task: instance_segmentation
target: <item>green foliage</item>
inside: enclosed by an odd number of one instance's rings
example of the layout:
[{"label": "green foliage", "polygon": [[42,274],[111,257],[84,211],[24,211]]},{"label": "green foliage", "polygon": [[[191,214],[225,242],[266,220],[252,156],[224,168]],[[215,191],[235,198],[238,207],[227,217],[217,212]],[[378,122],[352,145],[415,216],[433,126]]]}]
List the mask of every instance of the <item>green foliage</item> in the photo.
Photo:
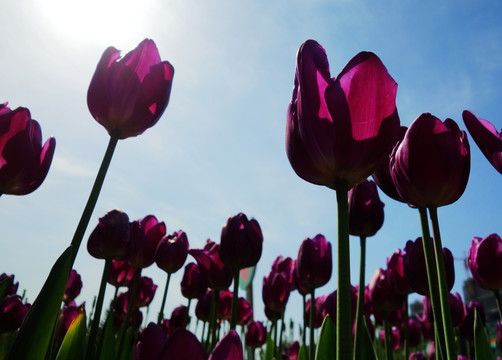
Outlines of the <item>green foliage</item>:
[{"label": "green foliage", "polygon": [[56,358],[56,360],[81,360],[85,359],[86,328],[86,320],[85,309],[81,307],[77,316],[73,321],[70,326],[64,338]]},{"label": "green foliage", "polygon": [[115,354],[115,338],[113,326],[113,317],[110,312],[104,325],[103,330],[99,344],[98,351],[99,360],[115,359],[116,355]]},{"label": "green foliage", "polygon": [[269,335],[267,339],[265,355],[265,360],[272,360],[274,357],[274,349],[275,345],[273,340],[270,335]]},{"label": "green foliage", "polygon": [[375,360],[377,359],[375,351],[367,325],[365,318],[363,316],[363,332],[362,337],[361,350],[360,355],[361,355],[360,359],[369,360]]},{"label": "green foliage", "polygon": [[326,315],[323,321],[320,332],[317,346],[315,356],[315,360],[332,360],[336,358],[336,330],[334,325],[329,315]]},{"label": "green foliage", "polygon": [[307,349],[305,345],[306,344],[302,344],[299,350],[298,356],[297,360],[308,360]]},{"label": "green foliage", "polygon": [[484,326],[479,316],[477,309],[475,308],[474,334],[474,340],[475,358],[478,359],[491,360],[495,360],[494,354],[490,346],[488,337]]}]

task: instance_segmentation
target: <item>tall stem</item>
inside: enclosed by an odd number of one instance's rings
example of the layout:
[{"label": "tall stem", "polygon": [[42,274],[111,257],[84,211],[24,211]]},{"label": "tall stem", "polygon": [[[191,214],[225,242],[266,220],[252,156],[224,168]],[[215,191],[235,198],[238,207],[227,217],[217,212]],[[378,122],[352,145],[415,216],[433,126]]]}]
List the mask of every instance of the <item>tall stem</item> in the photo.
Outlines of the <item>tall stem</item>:
[{"label": "tall stem", "polygon": [[167,294],[170,280],[171,276],[171,273],[167,273],[167,277],[166,284],[164,291],[163,298],[161,305],[160,312],[159,312],[157,324],[160,325],[162,321],[164,318],[164,310],[167,297]]},{"label": "tall stem", "polygon": [[106,175],[110,163],[116,146],[119,139],[111,136],[103,159],[87,202],[75,231],[71,244],[73,247],[72,268],[85,232],[94,209]]},{"label": "tall stem", "polygon": [[218,312],[219,294],[219,290],[214,289],[213,296],[211,307],[211,328],[210,326],[211,332],[211,348],[212,350],[215,346],[217,342],[217,324]]},{"label": "tall stem", "polygon": [[302,294],[303,306],[303,320],[302,339],[302,344],[306,346],[306,322],[307,324],[306,315],[306,295],[304,294]]},{"label": "tall stem", "polygon": [[234,269],[234,276],[233,283],[234,281],[233,294],[232,300],[231,317],[231,327],[230,325],[231,330],[234,330],[236,326],[237,318],[238,297],[239,275],[239,269]]},{"label": "tall stem", "polygon": [[405,295],[404,304],[404,336],[405,334],[404,345],[405,359],[409,359],[409,317],[408,294]]},{"label": "tall stem", "polygon": [[360,263],[359,278],[358,295],[357,302],[356,321],[354,351],[354,359],[361,359],[361,349],[364,329],[363,324],[364,315],[365,285],[365,266],[366,240],[366,236],[360,236]]},{"label": "tall stem", "polygon": [[111,266],[111,259],[106,259],[103,272],[98,296],[97,300],[96,307],[94,314],[91,328],[88,339],[86,356],[89,360],[95,358],[95,345],[97,333],[99,326],[104,298],[107,282],[108,277]]},{"label": "tall stem", "polygon": [[338,255],[337,253],[338,269],[337,310],[337,340],[336,345],[337,359],[352,359],[352,332],[350,286],[350,254],[349,237],[348,214],[348,188],[345,182],[341,182],[336,185],[337,204],[338,228]]},{"label": "tall stem", "polygon": [[392,360],[391,338],[391,333],[389,323],[387,317],[387,312],[384,312],[383,315],[384,325],[385,347],[386,359],[388,360]]},{"label": "tall stem", "polygon": [[498,290],[493,290],[493,293],[495,297],[499,314],[499,317],[502,322],[502,306],[500,294]]},{"label": "tall stem", "polygon": [[434,259],[435,259],[430,237],[430,231],[427,216],[427,208],[419,208],[419,210],[422,232],[422,242],[424,250],[424,255],[426,267],[431,302],[434,320],[434,328],[438,344],[436,344],[436,351],[443,355],[446,354],[446,348],[445,339],[443,331],[443,324],[441,310],[437,270]]},{"label": "tall stem", "polygon": [[439,291],[443,324],[447,355],[447,359],[456,359],[457,355],[455,349],[455,345],[449,300],[449,291],[447,283],[445,266],[444,262],[441,238],[437,213],[437,207],[430,207],[429,212],[433,230],[434,249],[436,264],[438,272]]},{"label": "tall stem", "polygon": [[309,345],[310,353],[310,360],[314,360],[315,354],[315,342],[314,338],[315,326],[315,317],[316,313],[315,300],[315,289],[312,289],[310,296],[310,321],[309,319],[310,335]]},{"label": "tall stem", "polygon": [[141,269],[136,269],[136,271],[133,280],[133,285],[130,296],[125,320],[121,327],[119,331],[118,344],[119,344],[118,349],[117,359],[121,359],[121,354],[123,347],[124,338],[128,327],[130,318],[131,318],[131,314],[136,296],[138,288],[139,281],[141,276]]}]

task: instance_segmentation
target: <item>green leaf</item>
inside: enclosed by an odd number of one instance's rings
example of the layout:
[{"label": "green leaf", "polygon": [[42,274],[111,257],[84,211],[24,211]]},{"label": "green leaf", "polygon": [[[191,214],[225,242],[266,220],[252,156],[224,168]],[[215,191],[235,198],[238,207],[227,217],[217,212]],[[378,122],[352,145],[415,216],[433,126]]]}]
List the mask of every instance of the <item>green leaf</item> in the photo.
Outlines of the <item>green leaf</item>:
[{"label": "green leaf", "polygon": [[77,316],[70,325],[61,345],[59,351],[57,355],[56,360],[83,360],[85,357],[86,324],[86,320],[85,309],[82,307],[80,307],[79,312]]},{"label": "green leaf", "polygon": [[374,349],[373,344],[367,325],[365,317],[363,315],[363,332],[362,336],[363,336],[361,345],[361,349],[360,356],[361,354],[361,359],[370,360],[377,360],[376,354]]},{"label": "green leaf", "polygon": [[305,345],[306,344],[302,344],[299,350],[298,356],[297,360],[308,360],[308,356],[307,349]]},{"label": "green leaf", "polygon": [[17,333],[15,332],[8,332],[6,333],[0,334],[0,360],[4,360],[7,359],[7,355],[15,339]]},{"label": "green leaf", "polygon": [[266,346],[265,356],[265,360],[272,360],[274,357],[274,349],[275,345],[273,340],[270,335],[269,337],[268,335]]},{"label": "green leaf", "polygon": [[116,359],[115,348],[115,338],[113,324],[113,320],[112,311],[110,310],[105,323],[99,344],[98,353],[100,360]]},{"label": "green leaf", "polygon": [[336,358],[336,330],[334,325],[329,315],[326,315],[323,321],[320,332],[317,346],[315,356],[315,360],[332,360]]},{"label": "green leaf", "polygon": [[121,352],[120,356],[120,360],[132,360],[134,356],[133,348],[134,334],[135,330],[131,327],[129,327],[126,332],[123,344],[124,347]]},{"label": "green leaf", "polygon": [[476,308],[475,309],[474,332],[474,338],[475,358],[478,359],[494,360],[494,355],[491,349],[487,335],[484,326]]},{"label": "green leaf", "polygon": [[71,269],[72,263],[72,248],[70,245],[62,254],[54,264],[48,277],[36,299],[29,311],[22,325],[16,338],[8,358],[14,360],[21,360],[42,359],[44,358],[50,343],[55,325],[60,309],[62,300]]}]

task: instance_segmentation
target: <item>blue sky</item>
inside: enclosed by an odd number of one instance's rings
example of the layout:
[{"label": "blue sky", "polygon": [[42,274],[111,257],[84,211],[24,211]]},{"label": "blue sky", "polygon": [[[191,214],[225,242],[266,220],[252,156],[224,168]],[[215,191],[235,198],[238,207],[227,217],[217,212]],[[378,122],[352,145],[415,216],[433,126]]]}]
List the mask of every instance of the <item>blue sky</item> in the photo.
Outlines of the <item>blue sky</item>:
[{"label": "blue sky", "polygon": [[[34,300],[56,258],[70,242],[108,142],[107,132],[88,114],[85,93],[104,48],[112,45],[126,53],[146,37],[154,39],[163,58],[173,63],[175,73],[170,104],[158,124],[140,136],[119,142],[75,267],[85,282],[80,300],[90,304],[98,289],[103,263],[89,256],[84,243],[100,217],[113,208],[123,209],[133,220],[152,214],[166,223],[169,234],[182,228],[187,234],[192,248],[202,247],[208,237],[218,242],[221,228],[229,216],[242,212],[258,220],[264,233],[264,251],[255,276],[255,303],[257,318],[264,319],[261,298],[261,281],[277,255],[296,257],[300,241],[322,232],[336,249],[336,197],[334,191],[302,181],[291,169],[284,148],[286,109],[291,98],[297,49],[306,39],[315,39],[326,48],[333,77],[359,50],[375,51],[399,85],[397,102],[402,124],[408,126],[420,114],[427,111],[442,119],[451,117],[465,130],[460,114],[465,108],[492,122],[498,130],[502,127],[502,23],[502,5],[497,1],[316,1],[143,1],[140,6],[132,0],[79,1],[29,0],[1,2],[0,30],[4,35],[1,60],[0,102],[8,101],[11,107],[26,106],[41,124],[44,138],[56,136],[56,151],[50,172],[40,188],[26,197],[1,196],[0,223],[3,233],[0,242],[0,272],[13,273],[30,301]],[[466,256],[473,236],[501,233],[499,176],[471,140],[472,163],[469,184],[460,201],[438,210],[444,245],[450,248],[457,259],[455,291],[460,291],[466,275],[461,258]],[[385,205],[385,222],[381,230],[367,242],[367,281],[394,251],[420,235],[418,212],[379,193]],[[154,266],[142,271],[160,286],[151,308],[150,319],[156,319],[166,275]],[[166,313],[184,301],[177,285],[181,271],[172,278]],[[353,238],[351,246],[352,283],[358,283],[359,240]],[[301,300],[295,292],[285,316],[295,317]],[[336,270],[330,282],[316,293],[326,294],[336,289]]]}]

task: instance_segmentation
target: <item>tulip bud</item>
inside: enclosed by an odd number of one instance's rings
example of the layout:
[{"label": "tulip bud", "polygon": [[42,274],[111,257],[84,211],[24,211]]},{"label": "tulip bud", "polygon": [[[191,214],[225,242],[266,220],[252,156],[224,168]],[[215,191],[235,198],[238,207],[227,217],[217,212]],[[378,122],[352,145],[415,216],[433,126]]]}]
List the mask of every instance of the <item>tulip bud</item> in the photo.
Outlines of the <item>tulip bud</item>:
[{"label": "tulip bud", "polygon": [[290,285],[286,277],[283,273],[272,271],[268,275],[263,278],[262,297],[266,310],[268,310],[268,316],[266,311],[267,318],[271,319],[271,316],[276,319],[281,317],[282,314],[285,309],[290,293]]},{"label": "tulip bud", "polygon": [[160,241],[157,246],[155,254],[155,261],[158,267],[170,274],[179,270],[185,262],[188,254],[189,243],[185,232],[181,231],[181,230],[170,235],[165,235]]},{"label": "tulip bud", "polygon": [[332,268],[332,258],[331,243],[327,241],[323,235],[319,234],[312,239],[307,238],[301,243],[296,262],[296,271],[298,278],[298,282],[300,287],[306,290],[310,293],[313,289],[323,286],[328,282],[331,276]]},{"label": "tulip bud", "polygon": [[181,292],[183,296],[189,299],[197,298],[201,298],[207,291],[208,285],[205,279],[201,274],[198,265],[195,263],[190,263],[185,266],[184,274],[182,280],[180,284],[181,288]]},{"label": "tulip bud", "polygon": [[267,329],[261,321],[251,321],[246,327],[245,339],[246,345],[254,349],[260,347],[264,345],[267,339]]},{"label": "tulip bud", "polygon": [[349,191],[348,200],[349,224],[349,232],[351,235],[368,237],[376,234],[383,224],[384,218],[384,210],[383,212],[384,203],[380,201],[376,184],[370,180],[366,180],[361,183],[357,184]]},{"label": "tulip bud", "polygon": [[376,311],[383,312],[390,312],[398,309],[403,305],[404,297],[396,292],[393,287],[391,279],[387,270],[380,268],[375,273],[369,284],[368,288],[373,307]]},{"label": "tulip bud", "polygon": [[99,223],[90,235],[87,245],[88,252],[92,256],[99,259],[108,259],[123,260],[127,258],[130,242],[130,231],[129,218],[127,214],[119,210],[112,210],[103,217],[99,219]]},{"label": "tulip bud", "polygon": [[26,303],[24,305],[20,296],[15,294],[13,295],[7,295],[0,303],[0,334],[14,331],[20,327],[25,317],[29,310],[31,305]]},{"label": "tulip bud", "polygon": [[76,270],[72,269],[67,283],[63,299],[63,303],[67,304],[75,299],[80,293],[83,285],[80,274],[77,273]]},{"label": "tulip bud", "polygon": [[142,219],[134,221],[131,225],[130,231],[131,241],[131,245],[128,259],[129,263],[137,269],[145,268],[149,266],[154,262],[155,252],[159,242],[166,232],[166,227],[164,222],[158,222],[155,216],[149,215]]},{"label": "tulip bud", "polygon": [[483,288],[494,291],[502,290],[502,240],[498,234],[491,234],[483,239],[476,237],[473,238],[469,251],[468,260],[468,265],[472,275],[477,284]]},{"label": "tulip bud", "polygon": [[230,267],[229,267],[222,262],[219,253],[220,244],[208,243],[205,249],[190,249],[189,254],[193,256],[197,262],[201,273],[210,288],[217,290],[223,290],[228,288],[232,282],[233,277],[233,273]]},{"label": "tulip bud", "polygon": [[132,281],[137,270],[125,260],[112,260],[108,279],[108,283],[118,288],[122,286],[129,286]]}]

